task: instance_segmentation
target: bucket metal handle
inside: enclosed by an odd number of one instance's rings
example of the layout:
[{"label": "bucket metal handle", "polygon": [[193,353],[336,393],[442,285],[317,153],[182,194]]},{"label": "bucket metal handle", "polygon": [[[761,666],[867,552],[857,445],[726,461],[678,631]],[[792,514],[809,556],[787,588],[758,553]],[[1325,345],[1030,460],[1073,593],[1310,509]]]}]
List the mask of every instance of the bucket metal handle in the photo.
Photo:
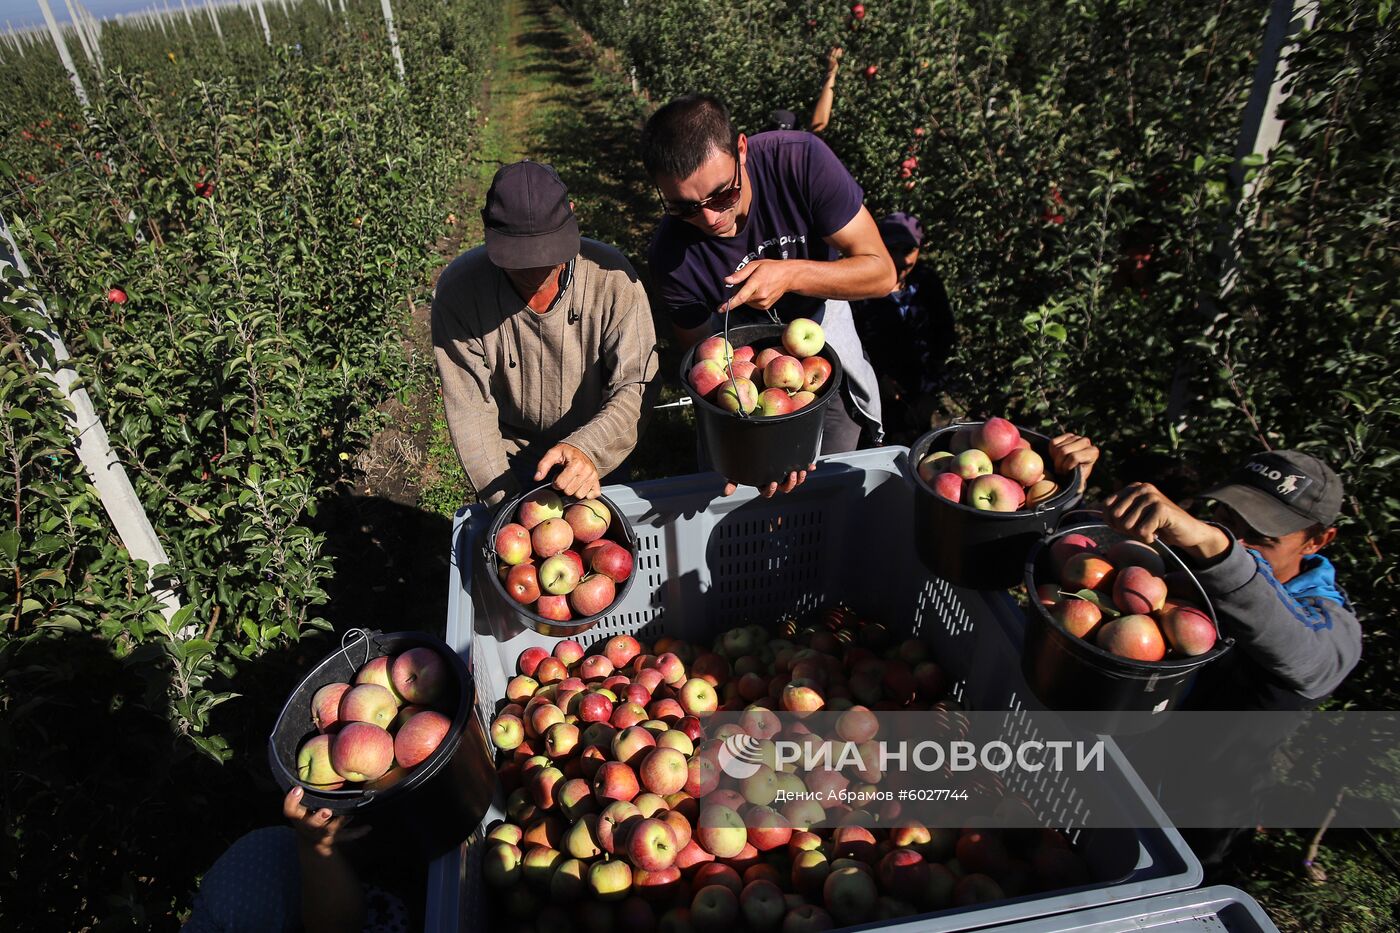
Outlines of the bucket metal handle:
[{"label": "bucket metal handle", "polygon": [[[362,667],[369,662],[371,649],[370,640],[370,632],[363,628],[355,628],[347,631],[342,637],[341,650],[345,657],[346,661],[356,668]],[[364,650],[364,659],[357,664],[351,660],[350,649],[358,642],[363,642]]]},{"label": "bucket metal handle", "polygon": [[[722,314],[723,322],[722,334],[727,346],[729,345],[730,313],[732,309],[730,303],[732,295],[726,298]],[[737,401],[741,398],[732,366],[732,354],[731,352],[730,363],[727,367],[729,380]],[[769,308],[765,312],[773,324],[781,326],[781,320],[773,309]],[[741,403],[736,411],[742,420],[750,420],[752,416],[742,408]],[[731,284],[723,287],[730,289],[735,288]]]},{"label": "bucket metal handle", "polygon": [[[1224,634],[1213,604],[1209,600],[1207,591],[1184,558],[1168,547],[1179,566],[1180,570],[1186,573],[1200,592],[1207,597],[1206,605],[1216,629],[1218,639],[1228,645],[1233,646],[1235,639]],[[1069,512],[1062,519],[1053,537],[1057,537],[1068,532],[1081,524],[1095,523],[1094,519],[1078,522],[1066,528],[1064,519],[1077,513]],[[1078,509],[1078,514],[1097,517],[1097,523],[1107,524],[1103,519],[1102,510]]]}]

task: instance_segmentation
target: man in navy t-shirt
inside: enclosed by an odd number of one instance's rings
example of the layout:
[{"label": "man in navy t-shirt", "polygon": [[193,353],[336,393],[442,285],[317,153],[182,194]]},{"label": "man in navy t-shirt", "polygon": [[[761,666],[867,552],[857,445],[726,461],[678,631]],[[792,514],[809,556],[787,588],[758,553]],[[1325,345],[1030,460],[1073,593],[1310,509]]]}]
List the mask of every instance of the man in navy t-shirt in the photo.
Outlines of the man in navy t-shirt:
[{"label": "man in navy t-shirt", "polygon": [[[878,384],[855,329],[849,302],[889,294],[896,282],[895,269],[857,183],[823,141],[808,132],[770,131],[750,138],[736,132],[724,104],[712,97],[692,94],[666,104],[649,119],[642,136],[643,164],[662,200],[666,214],[650,245],[650,267],[683,349],[721,329],[720,313],[736,310],[729,326],[766,320],[770,308],[784,321],[803,316],[821,323],[844,368],[843,399],[826,407],[822,454],[855,450],[863,427],[877,443],[882,437]],[[762,491],[789,491],[806,476],[803,471]]]}]

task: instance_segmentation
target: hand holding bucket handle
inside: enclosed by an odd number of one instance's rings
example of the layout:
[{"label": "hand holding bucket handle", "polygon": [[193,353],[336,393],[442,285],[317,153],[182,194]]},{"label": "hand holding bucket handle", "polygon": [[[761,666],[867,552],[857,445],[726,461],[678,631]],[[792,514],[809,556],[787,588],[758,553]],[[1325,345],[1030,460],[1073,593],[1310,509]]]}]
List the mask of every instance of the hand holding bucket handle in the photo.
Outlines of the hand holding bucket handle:
[{"label": "hand holding bucket handle", "polygon": [[[806,469],[792,472],[782,482],[773,482],[758,488],[760,496],[770,498],[779,493],[789,493],[804,482],[809,472],[815,470],[815,463],[811,463]],[[729,297],[721,307],[720,313],[723,319],[723,336],[727,345],[729,344],[729,327],[733,296]],[[740,395],[732,366],[727,365],[729,380],[737,399]],[[738,484],[727,480],[721,496],[728,497],[738,489]],[[781,321],[774,310],[770,307],[765,312],[774,325],[781,326]],[[747,420],[752,416],[740,407],[737,412],[740,417]],[[732,285],[726,284],[725,288],[732,288]]]}]

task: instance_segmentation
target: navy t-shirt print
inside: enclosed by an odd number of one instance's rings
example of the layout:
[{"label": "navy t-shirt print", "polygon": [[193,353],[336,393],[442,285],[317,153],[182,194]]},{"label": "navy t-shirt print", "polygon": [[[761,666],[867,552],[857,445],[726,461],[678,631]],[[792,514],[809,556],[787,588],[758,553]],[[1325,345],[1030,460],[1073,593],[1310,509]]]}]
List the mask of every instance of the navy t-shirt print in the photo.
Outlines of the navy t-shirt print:
[{"label": "navy t-shirt print", "polygon": [[[661,296],[676,326],[691,328],[700,327],[736,288],[727,288],[722,280],[755,259],[786,259],[835,260],[837,253],[822,239],[841,230],[858,214],[863,202],[863,190],[823,140],[803,131],[773,131],[749,137],[746,166],[753,197],[745,226],[733,237],[711,237],[681,219],[665,216],[651,242],[649,261],[660,288]],[[789,293],[775,307],[783,320],[813,314],[823,300]]]}]

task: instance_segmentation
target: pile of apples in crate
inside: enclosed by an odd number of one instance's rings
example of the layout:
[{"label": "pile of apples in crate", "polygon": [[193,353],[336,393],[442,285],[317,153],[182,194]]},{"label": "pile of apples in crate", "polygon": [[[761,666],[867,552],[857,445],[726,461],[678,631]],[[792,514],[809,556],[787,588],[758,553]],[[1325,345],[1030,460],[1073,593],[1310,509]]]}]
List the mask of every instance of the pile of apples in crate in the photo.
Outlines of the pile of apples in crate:
[{"label": "pile of apples in crate", "polygon": [[1057,582],[1037,583],[1037,597],[1066,632],[1117,656],[1139,661],[1162,661],[1169,652],[1179,657],[1204,655],[1216,645],[1217,632],[1211,617],[1191,600],[1198,598],[1184,570],[1167,574],[1162,556],[1150,546],[1125,539],[1104,547],[1087,534],[1073,533],[1057,538],[1050,547],[1050,566]]},{"label": "pile of apples in crate", "polygon": [[598,499],[579,500],[567,505],[552,489],[539,489],[523,498],[513,521],[503,526],[494,540],[499,572],[507,594],[517,602],[530,607],[543,618],[569,622],[575,615],[586,618],[606,611],[616,599],[618,587],[633,571],[634,555],[627,547],[605,537],[614,521],[610,508]]},{"label": "pile of apples in crate", "polygon": [[830,362],[819,355],[825,344],[824,330],[815,321],[802,318],[789,322],[781,335],[782,348],[770,347],[756,353],[752,346],[732,347],[722,335],[711,336],[698,345],[689,375],[690,384],[700,396],[727,411],[765,417],[784,415],[800,410],[813,402],[830,380],[833,370]]},{"label": "pile of apples in crate", "polygon": [[[649,647],[628,635],[613,636],[590,654],[572,640],[524,651],[490,731],[507,800],[507,818],[488,829],[482,863],[485,881],[502,892],[493,902],[524,929],[577,928],[602,931],[785,931],[824,930],[1087,883],[1089,870],[1062,833],[1051,830],[942,829],[899,818],[897,803],[858,804],[880,811],[885,828],[867,828],[840,795],[820,794],[825,802],[787,795],[862,787],[879,776],[839,770],[777,770],[764,763],[738,781],[722,769],[723,740],[741,732],[759,742],[802,736],[803,726],[795,715],[785,727],[774,712],[838,711],[837,733],[869,741],[876,710],[935,710],[966,723],[955,700],[946,698],[947,678],[919,640],[895,643],[884,625],[859,619],[843,607],[819,612],[817,624],[775,638],[758,625],[726,630],[707,648],[664,637]],[[1029,807],[991,776],[979,799],[1000,801],[986,822],[997,822],[1004,807]],[[710,732],[706,721],[718,710],[742,715]]]},{"label": "pile of apples in crate", "polygon": [[301,782],[321,790],[335,790],[358,782],[378,791],[393,785],[434,752],[452,727],[452,716],[431,707],[444,701],[452,678],[443,659],[433,648],[415,647],[395,656],[376,657],[359,668],[352,683],[335,682],[321,687],[312,695],[309,719],[318,732],[302,744],[297,757],[297,774]]},{"label": "pile of apples in crate", "polygon": [[1037,506],[1060,492],[1062,485],[1047,473],[1045,461],[1008,419],[993,417],[981,424],[952,433],[948,449],[931,451],[921,459],[917,469],[921,479],[940,497],[985,511],[1012,512]]}]

